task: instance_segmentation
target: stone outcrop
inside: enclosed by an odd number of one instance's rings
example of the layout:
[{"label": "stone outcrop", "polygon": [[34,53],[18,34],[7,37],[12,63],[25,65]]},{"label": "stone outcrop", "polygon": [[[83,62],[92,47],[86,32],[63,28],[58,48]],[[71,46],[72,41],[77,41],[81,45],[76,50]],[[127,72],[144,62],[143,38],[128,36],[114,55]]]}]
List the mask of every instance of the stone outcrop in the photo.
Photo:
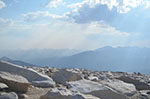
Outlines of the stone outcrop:
[{"label": "stone outcrop", "polygon": [[130,77],[122,76],[118,78],[116,78],[127,83],[129,83],[134,84],[137,90],[150,90],[150,85],[148,85],[148,84],[144,82],[140,82],[139,80],[133,79]]},{"label": "stone outcrop", "polygon": [[[53,86],[55,83],[51,78],[45,75],[43,75],[39,73],[32,69],[23,68],[22,66],[15,65],[4,61],[0,61],[0,71],[8,72],[11,73],[23,76],[24,77],[32,84],[39,87],[49,87]],[[43,84],[43,83],[47,85],[45,86]]]},{"label": "stone outcrop", "polygon": [[101,71],[91,71],[84,69],[77,69],[79,68],[71,69],[65,69],[46,67],[28,67],[15,65],[7,62],[1,61],[0,62],[0,99],[54,99],[150,99],[150,75],[139,74],[133,73],[134,74],[121,72]]},{"label": "stone outcrop", "polygon": [[79,92],[85,94],[90,94],[94,96],[98,97],[102,99],[128,99],[125,95],[118,93],[112,89],[97,82],[95,82],[87,80],[81,80],[73,82],[68,82],[68,87],[70,90]]},{"label": "stone outcrop", "polygon": [[150,99],[150,91],[148,90],[143,90],[141,91],[140,92],[140,93],[142,97],[140,98],[145,99]]},{"label": "stone outcrop", "polygon": [[84,95],[80,93],[74,93],[67,89],[63,88],[55,88],[51,90],[46,94],[40,97],[40,99],[101,99],[90,95]]},{"label": "stone outcrop", "polygon": [[4,89],[9,87],[5,84],[3,83],[2,83],[0,83],[0,89]]},{"label": "stone outcrop", "polygon": [[0,70],[0,82],[2,82],[6,84],[11,90],[19,92],[27,92],[28,88],[30,84],[29,84],[28,80],[23,77],[19,75],[14,74],[6,72],[1,72]]},{"label": "stone outcrop", "polygon": [[57,83],[62,84],[66,84],[66,82],[71,81],[76,81],[82,79],[82,77],[77,73],[70,70],[70,71],[66,69],[59,69],[59,70],[53,73],[51,77],[52,77],[53,80]]},{"label": "stone outcrop", "polygon": [[100,81],[100,83],[107,86],[111,88],[117,92],[126,96],[130,98],[132,98],[140,96],[138,92],[133,84],[126,83],[122,81],[114,79],[112,80],[108,79],[110,80],[106,80]]}]

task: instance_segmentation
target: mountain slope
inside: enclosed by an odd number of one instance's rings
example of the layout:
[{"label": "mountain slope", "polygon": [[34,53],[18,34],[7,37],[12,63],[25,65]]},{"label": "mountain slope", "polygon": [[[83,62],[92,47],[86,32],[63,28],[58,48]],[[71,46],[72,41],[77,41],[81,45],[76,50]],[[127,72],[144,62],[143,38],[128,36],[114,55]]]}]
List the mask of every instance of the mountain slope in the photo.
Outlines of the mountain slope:
[{"label": "mountain slope", "polygon": [[146,48],[128,47],[121,47],[115,48],[109,47],[105,47],[92,51],[88,51],[77,54],[67,57],[52,59],[48,59],[50,60],[46,62],[46,65],[58,67],[61,67],[74,68],[74,67],[91,69],[98,70],[106,70],[121,71],[125,71],[134,72],[132,71],[139,72],[145,72],[145,73],[149,72],[150,68],[150,48]]},{"label": "mountain slope", "polygon": [[13,60],[9,58],[4,56],[5,57],[0,58],[0,60],[9,62],[17,65],[26,66],[37,66],[26,62],[25,62],[18,60]]},{"label": "mountain slope", "polygon": [[25,50],[17,49],[15,50],[0,50],[0,57],[6,56],[12,59],[14,59],[26,61],[30,63],[34,63],[39,62],[36,60],[51,58],[55,57],[59,57],[70,56],[78,53],[82,51],[81,50],[69,49],[33,49]]}]

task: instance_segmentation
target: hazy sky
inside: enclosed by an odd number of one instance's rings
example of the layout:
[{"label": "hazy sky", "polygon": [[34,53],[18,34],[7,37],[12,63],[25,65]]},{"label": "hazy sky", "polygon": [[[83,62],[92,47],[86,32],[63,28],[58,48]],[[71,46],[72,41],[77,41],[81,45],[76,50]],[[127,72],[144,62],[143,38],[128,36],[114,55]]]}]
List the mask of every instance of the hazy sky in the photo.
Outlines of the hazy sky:
[{"label": "hazy sky", "polygon": [[131,46],[150,47],[150,0],[0,0],[0,49],[28,49],[39,48],[68,49],[66,48],[73,49],[94,49],[105,46]]}]

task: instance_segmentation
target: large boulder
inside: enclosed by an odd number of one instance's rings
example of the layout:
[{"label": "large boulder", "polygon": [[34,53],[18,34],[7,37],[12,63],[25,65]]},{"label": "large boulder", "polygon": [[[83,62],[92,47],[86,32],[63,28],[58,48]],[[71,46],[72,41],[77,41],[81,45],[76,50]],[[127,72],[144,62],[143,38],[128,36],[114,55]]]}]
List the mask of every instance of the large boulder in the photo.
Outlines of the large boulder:
[{"label": "large boulder", "polygon": [[[22,66],[15,65],[11,63],[3,61],[0,61],[0,71],[8,72],[23,76],[24,77],[32,84],[38,87],[50,87],[54,85],[55,83],[51,78],[45,75],[39,73],[32,69],[23,68]],[[43,85],[46,84],[46,86]]]},{"label": "large boulder", "polygon": [[76,81],[82,79],[82,77],[77,73],[68,69],[59,69],[59,70],[53,73],[51,77],[52,77],[53,80],[57,83],[62,84],[66,84],[66,82],[71,81]]},{"label": "large boulder", "polygon": [[3,89],[8,88],[8,86],[6,84],[2,83],[0,83],[0,90]]},{"label": "large boulder", "polygon": [[64,88],[55,88],[51,90],[46,94],[40,97],[40,99],[99,99],[99,98],[89,95],[84,95],[80,93],[74,93],[69,90],[68,90]]},{"label": "large boulder", "polygon": [[144,82],[140,82],[140,81],[127,76],[122,76],[118,78],[116,78],[127,83],[134,84],[137,90],[150,90],[150,85],[148,85],[148,84]]},{"label": "large boulder", "polygon": [[6,85],[10,87],[8,88],[14,91],[23,92],[27,92],[28,88],[30,84],[29,84],[28,80],[23,77],[19,75],[13,74],[11,74],[7,72],[1,72],[0,70],[0,82],[2,82],[6,84]]},{"label": "large boulder", "polygon": [[148,90],[142,90],[140,91],[141,97],[141,99],[150,99],[150,91]]},{"label": "large boulder", "polygon": [[0,99],[18,99],[18,95],[14,92],[10,92],[12,93],[0,93]]},{"label": "large boulder", "polygon": [[79,92],[85,94],[90,94],[94,96],[98,97],[102,99],[129,99],[128,97],[124,95],[119,93],[111,88],[108,87],[101,84],[100,83],[87,80],[81,80],[73,82],[68,82],[68,88],[73,91]]},{"label": "large boulder", "polygon": [[107,79],[109,80],[105,80],[101,81],[102,84],[107,86],[113,89],[117,92],[121,94],[126,95],[126,96],[131,98],[135,97],[139,97],[140,96],[138,91],[136,89],[134,85],[132,84],[126,83],[122,81],[114,79],[113,80]]}]

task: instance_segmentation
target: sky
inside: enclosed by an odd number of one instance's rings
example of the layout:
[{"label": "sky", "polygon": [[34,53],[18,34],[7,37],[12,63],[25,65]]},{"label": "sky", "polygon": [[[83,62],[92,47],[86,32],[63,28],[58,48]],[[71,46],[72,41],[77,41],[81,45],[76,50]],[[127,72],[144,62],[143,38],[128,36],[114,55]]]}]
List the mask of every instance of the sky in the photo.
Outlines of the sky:
[{"label": "sky", "polygon": [[100,48],[104,46],[114,46],[112,47],[121,46],[131,46],[146,47],[150,47],[150,1],[148,0],[0,0],[0,49],[7,49],[11,50],[16,49],[83,49],[83,50]]}]

